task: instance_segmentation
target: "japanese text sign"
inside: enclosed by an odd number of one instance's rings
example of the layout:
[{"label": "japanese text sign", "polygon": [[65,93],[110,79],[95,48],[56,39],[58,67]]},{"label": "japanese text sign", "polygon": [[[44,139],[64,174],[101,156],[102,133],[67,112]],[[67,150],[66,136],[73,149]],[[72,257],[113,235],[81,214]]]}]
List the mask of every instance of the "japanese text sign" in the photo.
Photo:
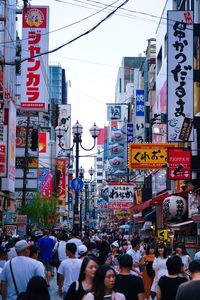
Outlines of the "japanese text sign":
[{"label": "japanese text sign", "polygon": [[121,105],[108,105],[107,108],[107,119],[108,121],[115,120],[121,120]]},{"label": "japanese text sign", "polygon": [[0,146],[0,177],[5,177],[6,175],[6,161],[7,149],[6,144],[1,143]]},{"label": "japanese text sign", "polygon": [[68,162],[69,161],[65,160],[57,159],[56,162],[56,170],[60,172],[60,179],[58,185],[57,191],[56,192],[56,196],[57,200],[66,200],[66,170]]},{"label": "japanese text sign", "polygon": [[134,132],[135,136],[134,138],[135,142],[142,143],[145,141],[145,117],[144,113],[145,109],[144,102],[144,90],[136,90],[136,97],[135,116],[135,125]]},{"label": "japanese text sign", "polygon": [[129,146],[129,166],[128,164],[129,169],[159,169],[163,167],[163,165],[166,165],[167,161],[167,148],[170,147],[175,147],[173,146],[175,145],[166,143],[156,144],[157,143],[151,144],[137,144],[131,143]]},{"label": "japanese text sign", "polygon": [[182,148],[169,148],[168,151],[168,179],[173,180],[183,180],[190,179],[191,177],[191,154],[190,150]]},{"label": "japanese text sign", "polygon": [[127,184],[123,184],[119,185],[109,185],[108,206],[108,208],[113,209],[128,208],[132,206],[133,204],[134,193],[134,189],[133,185]]},{"label": "japanese text sign", "polygon": [[[194,115],[193,90],[194,81],[193,80],[193,11],[168,11],[167,23],[168,33],[168,62],[167,66],[168,94],[167,99],[168,97],[168,142],[179,141],[193,141],[193,126],[191,126]],[[184,120],[188,118],[191,122]]]},{"label": "japanese text sign", "polygon": [[[40,56],[43,53],[48,52],[48,19],[49,15],[48,11],[48,7],[33,7],[29,8],[23,8],[22,25],[22,55],[21,84],[21,109],[31,111],[33,110],[38,111],[43,111],[47,110],[48,98],[48,54]],[[28,59],[24,61],[24,59]]]}]

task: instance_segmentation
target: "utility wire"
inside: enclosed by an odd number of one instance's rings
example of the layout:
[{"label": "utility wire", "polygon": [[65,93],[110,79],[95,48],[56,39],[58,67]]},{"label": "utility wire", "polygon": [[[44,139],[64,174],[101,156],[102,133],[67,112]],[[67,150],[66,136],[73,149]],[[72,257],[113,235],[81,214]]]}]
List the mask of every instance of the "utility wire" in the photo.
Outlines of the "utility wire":
[{"label": "utility wire", "polygon": [[[44,52],[30,57],[29,58],[25,58],[21,60],[21,63],[30,59],[36,58],[45,55],[55,52],[66,46],[79,39],[87,35],[92,32],[97,28],[104,22],[113,15],[115,14],[115,12],[127,3],[128,3],[129,0],[126,0],[114,10],[110,13],[104,18],[100,21],[94,26],[90,29],[86,31],[78,36],[67,42],[49,51]],[[9,62],[11,63],[6,62],[3,64],[8,65],[16,65],[16,62]]]}]

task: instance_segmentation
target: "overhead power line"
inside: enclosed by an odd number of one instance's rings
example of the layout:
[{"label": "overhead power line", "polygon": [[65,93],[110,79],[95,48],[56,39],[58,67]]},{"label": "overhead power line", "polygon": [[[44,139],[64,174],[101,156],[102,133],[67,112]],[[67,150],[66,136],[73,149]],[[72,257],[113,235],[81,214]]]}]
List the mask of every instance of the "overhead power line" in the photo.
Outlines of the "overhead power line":
[{"label": "overhead power line", "polygon": [[[20,62],[23,63],[23,62],[37,57],[41,57],[41,56],[56,52],[57,51],[68,45],[77,40],[87,35],[92,32],[97,28],[104,22],[113,15],[114,15],[117,10],[118,10],[127,3],[128,3],[129,0],[125,0],[125,1],[111,12],[94,26],[90,29],[81,34],[69,41],[49,51],[44,52],[27,58],[22,59]],[[16,65],[16,62],[5,62],[4,65]]]}]

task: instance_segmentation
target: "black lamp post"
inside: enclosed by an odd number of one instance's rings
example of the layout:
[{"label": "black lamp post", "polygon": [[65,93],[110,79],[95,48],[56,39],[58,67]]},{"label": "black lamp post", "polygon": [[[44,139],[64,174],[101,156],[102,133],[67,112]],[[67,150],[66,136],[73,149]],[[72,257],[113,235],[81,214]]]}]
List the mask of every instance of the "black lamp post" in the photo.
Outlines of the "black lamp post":
[{"label": "black lamp post", "polygon": [[[92,147],[88,149],[84,148],[82,144],[82,138],[83,128],[81,124],[77,121],[75,125],[72,127],[73,141],[73,146],[69,149],[64,149],[61,140],[66,131],[66,129],[63,130],[60,125],[56,128],[55,129],[57,136],[59,140],[59,147],[64,151],[68,151],[72,150],[75,145],[75,177],[78,178],[79,176],[79,144],[83,150],[88,151],[92,150],[95,146],[96,142],[96,138],[98,137],[100,129],[97,127],[95,123],[94,124],[89,130],[94,140],[94,143]],[[75,198],[73,212],[73,229],[75,234],[79,234],[79,228],[83,229],[82,228],[82,224],[80,224],[80,220],[79,201],[79,191],[75,190]]]}]

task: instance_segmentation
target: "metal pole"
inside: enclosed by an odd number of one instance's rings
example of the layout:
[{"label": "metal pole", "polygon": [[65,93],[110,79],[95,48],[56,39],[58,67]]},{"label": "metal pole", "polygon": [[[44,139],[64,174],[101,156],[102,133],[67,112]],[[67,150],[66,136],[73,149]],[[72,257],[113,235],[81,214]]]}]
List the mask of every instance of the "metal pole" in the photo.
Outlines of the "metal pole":
[{"label": "metal pole", "polygon": [[[79,191],[75,191],[75,196],[74,211],[73,226],[74,232],[77,236],[79,233],[79,225],[80,221],[79,208]],[[79,166],[79,136],[80,135],[76,134],[75,139],[75,147],[76,145],[75,152],[75,159],[76,157],[75,164],[76,162],[75,174],[76,178],[78,178]],[[82,227],[81,224],[80,227]]]},{"label": "metal pole", "polygon": [[30,113],[28,113],[27,116],[27,122],[26,131],[25,148],[25,153],[23,169],[23,181],[22,198],[22,205],[25,205],[26,203],[26,191],[27,181],[28,165],[28,160],[29,162],[28,155],[28,149],[29,135],[30,119]]}]

